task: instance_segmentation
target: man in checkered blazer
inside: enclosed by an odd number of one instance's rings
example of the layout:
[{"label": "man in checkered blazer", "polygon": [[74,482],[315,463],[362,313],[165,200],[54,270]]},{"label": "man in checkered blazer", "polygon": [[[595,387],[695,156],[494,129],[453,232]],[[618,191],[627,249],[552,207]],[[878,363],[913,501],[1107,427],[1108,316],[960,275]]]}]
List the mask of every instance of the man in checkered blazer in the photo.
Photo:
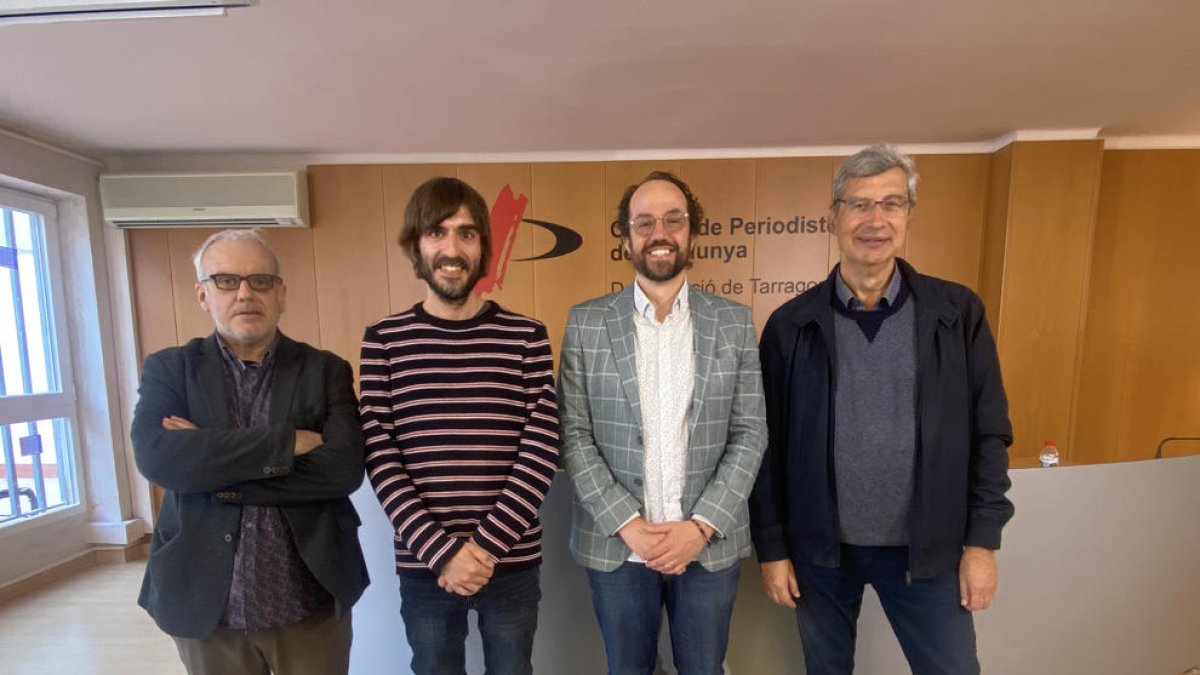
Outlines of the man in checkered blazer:
[{"label": "man in checkered blazer", "polygon": [[763,394],[755,332],[748,307],[687,286],[691,239],[703,218],[702,208],[687,185],[670,173],[656,172],[626,190],[617,211],[622,244],[636,271],[634,283],[621,291],[580,304],[570,311],[562,348],[559,393],[563,461],[575,488],[571,550],[587,571],[597,617],[605,642],[609,674],[653,672],[662,610],[667,606],[675,668],[683,675],[722,673],[741,557],[750,555],[747,504],[766,442]]}]

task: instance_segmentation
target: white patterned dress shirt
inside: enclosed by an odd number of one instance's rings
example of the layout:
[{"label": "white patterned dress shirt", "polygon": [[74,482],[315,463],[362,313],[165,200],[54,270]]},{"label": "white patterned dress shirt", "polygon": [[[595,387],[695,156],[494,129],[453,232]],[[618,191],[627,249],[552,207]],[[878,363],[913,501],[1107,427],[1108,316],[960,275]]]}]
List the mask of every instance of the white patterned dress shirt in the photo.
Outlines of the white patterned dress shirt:
[{"label": "white patterned dress shirt", "polygon": [[[695,365],[692,322],[688,304],[688,286],[686,280],[672,304],[670,312],[662,322],[657,321],[653,304],[635,281],[634,297],[635,313],[634,319],[637,378],[642,418],[644,458],[643,475],[644,519],[654,523],[682,520],[682,492],[689,431]],[[628,560],[641,562],[640,557],[633,553]]]}]

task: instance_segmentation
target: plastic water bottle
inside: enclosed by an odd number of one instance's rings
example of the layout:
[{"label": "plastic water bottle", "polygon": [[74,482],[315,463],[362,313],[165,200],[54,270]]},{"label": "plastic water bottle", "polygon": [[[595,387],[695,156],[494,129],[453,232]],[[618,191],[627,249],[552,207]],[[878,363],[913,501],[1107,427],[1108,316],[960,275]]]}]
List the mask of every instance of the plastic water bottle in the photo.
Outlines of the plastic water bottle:
[{"label": "plastic water bottle", "polygon": [[1055,441],[1051,440],[1047,440],[1044,445],[1039,456],[1039,462],[1042,467],[1054,467],[1058,466],[1060,457]]}]

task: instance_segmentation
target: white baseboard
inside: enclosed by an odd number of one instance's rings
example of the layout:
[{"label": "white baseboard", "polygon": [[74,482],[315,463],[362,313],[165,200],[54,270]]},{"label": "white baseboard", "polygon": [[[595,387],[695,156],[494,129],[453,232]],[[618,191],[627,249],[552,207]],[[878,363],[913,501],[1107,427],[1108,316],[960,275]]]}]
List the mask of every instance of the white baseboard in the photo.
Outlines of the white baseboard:
[{"label": "white baseboard", "polygon": [[148,530],[143,520],[137,518],[119,521],[93,522],[88,524],[87,544],[106,545],[125,546],[138,542]]}]

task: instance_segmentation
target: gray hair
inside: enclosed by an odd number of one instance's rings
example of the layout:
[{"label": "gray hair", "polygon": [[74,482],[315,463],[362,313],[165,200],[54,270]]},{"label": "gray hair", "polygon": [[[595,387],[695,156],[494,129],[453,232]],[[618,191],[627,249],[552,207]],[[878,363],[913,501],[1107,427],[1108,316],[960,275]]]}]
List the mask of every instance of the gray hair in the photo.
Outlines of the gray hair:
[{"label": "gray hair", "polygon": [[836,172],[833,182],[833,205],[843,196],[846,184],[850,179],[874,176],[894,168],[903,169],[907,179],[908,197],[910,208],[916,205],[916,188],[919,177],[913,159],[890,144],[883,143],[870,146],[863,149],[846,159]]},{"label": "gray hair", "polygon": [[201,280],[206,276],[202,267],[202,260],[204,255],[210,247],[219,242],[228,240],[235,241],[251,241],[257,244],[265,251],[272,261],[275,275],[282,277],[282,267],[277,255],[271,246],[263,236],[260,227],[250,229],[226,229],[213,234],[205,240],[193,254],[192,261],[195,268],[197,281]]}]

